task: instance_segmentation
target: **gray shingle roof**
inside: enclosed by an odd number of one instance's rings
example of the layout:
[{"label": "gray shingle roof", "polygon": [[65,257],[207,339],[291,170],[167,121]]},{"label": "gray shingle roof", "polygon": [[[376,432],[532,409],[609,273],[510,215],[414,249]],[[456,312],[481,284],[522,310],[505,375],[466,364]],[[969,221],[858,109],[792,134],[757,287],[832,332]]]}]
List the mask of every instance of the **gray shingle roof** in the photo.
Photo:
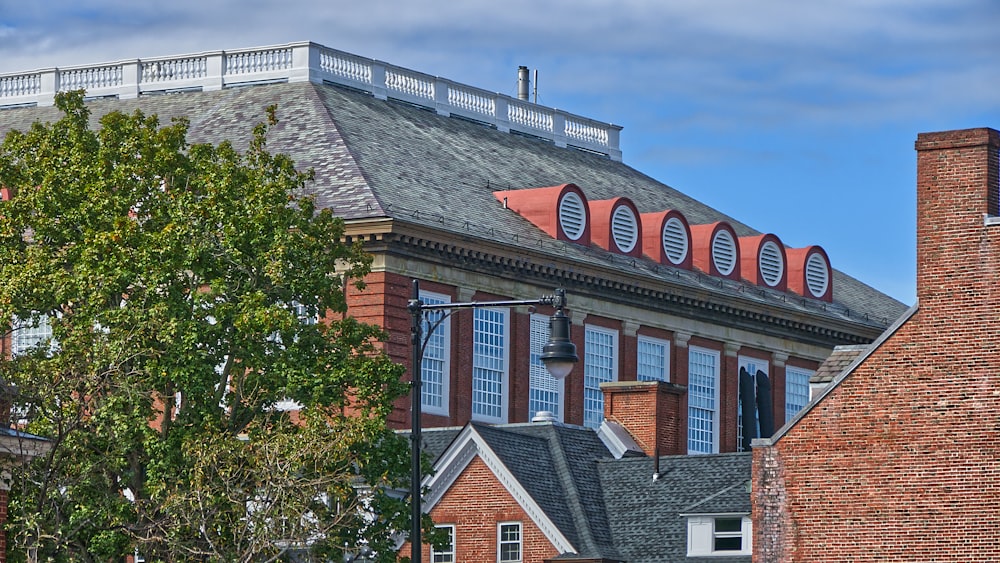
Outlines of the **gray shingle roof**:
[{"label": "gray shingle roof", "polygon": [[[789,295],[766,295],[731,287],[719,287],[718,280],[642,260],[632,260],[597,249],[557,242],[495,199],[493,191],[577,183],[591,201],[626,196],[644,213],[676,208],[693,224],[725,220],[732,224],[739,235],[758,234],[755,230],[630,167],[603,156],[569,148],[559,148],[546,141],[503,132],[462,119],[446,117],[427,110],[335,86],[304,83],[258,85],[217,91],[172,93],[125,100],[93,100],[89,106],[96,117],[115,109],[160,115],[161,123],[182,115],[191,121],[191,142],[231,141],[237,149],[246,148],[254,124],[264,119],[265,108],[276,103],[279,123],[269,134],[269,149],[290,155],[301,168],[314,168],[317,180],[309,187],[320,203],[346,219],[390,217],[400,222],[425,223],[466,236],[505,242],[515,253],[518,246],[550,254],[554,263],[570,260],[617,269],[625,268],[656,281],[768,304],[770,308],[882,327],[898,317],[906,309],[901,303],[842,273],[834,271],[834,304],[830,307]],[[27,129],[34,120],[48,121],[59,117],[56,108],[13,108],[0,111],[0,134],[11,129]]]},{"label": "gray shingle roof", "polygon": [[659,478],[653,481],[654,460],[650,458],[627,458],[598,464],[606,508],[612,532],[625,560],[631,563],[656,563],[668,561],[710,561],[721,562],[750,561],[750,556],[734,557],[686,558],[687,521],[680,514],[750,513],[750,494],[745,485],[750,478],[751,453],[730,453],[710,455],[660,457]]},{"label": "gray shingle roof", "polygon": [[814,384],[829,383],[846,368],[860,355],[869,349],[870,345],[845,345],[841,346],[836,346],[831,354],[819,367],[810,379],[810,383]]},{"label": "gray shingle roof", "polygon": [[[592,429],[558,423],[515,424],[495,426],[471,423],[472,427],[567,539],[576,547],[580,558],[600,558],[638,563],[670,561],[701,561],[686,557],[687,521],[680,514],[750,513],[750,496],[746,484],[750,478],[750,453],[696,456],[666,456],[660,458],[660,477],[653,481],[654,459],[627,457],[616,461]],[[716,562],[749,561],[749,557],[712,557]],[[454,428],[442,432],[454,437]],[[436,433],[432,428],[425,436]]]}]

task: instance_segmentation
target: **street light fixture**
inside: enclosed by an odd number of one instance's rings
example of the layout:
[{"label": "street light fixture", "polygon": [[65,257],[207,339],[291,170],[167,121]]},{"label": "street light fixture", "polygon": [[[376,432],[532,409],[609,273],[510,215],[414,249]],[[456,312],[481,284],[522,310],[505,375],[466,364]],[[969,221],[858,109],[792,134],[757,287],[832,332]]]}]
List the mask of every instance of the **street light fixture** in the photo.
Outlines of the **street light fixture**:
[{"label": "street light fixture", "polygon": [[422,361],[426,342],[423,327],[425,312],[438,311],[445,313],[432,322],[428,331],[428,338],[443,321],[459,309],[494,308],[540,305],[550,305],[556,309],[549,322],[550,336],[542,351],[541,360],[551,375],[558,380],[564,379],[571,371],[578,358],[575,346],[570,339],[570,320],[564,309],[566,305],[565,290],[556,288],[554,295],[548,295],[532,300],[516,300],[481,302],[424,304],[419,297],[419,280],[413,280],[411,298],[408,303],[408,310],[411,316],[411,418],[411,528],[409,537],[411,544],[411,563],[420,563],[422,557],[421,524],[421,469]]}]

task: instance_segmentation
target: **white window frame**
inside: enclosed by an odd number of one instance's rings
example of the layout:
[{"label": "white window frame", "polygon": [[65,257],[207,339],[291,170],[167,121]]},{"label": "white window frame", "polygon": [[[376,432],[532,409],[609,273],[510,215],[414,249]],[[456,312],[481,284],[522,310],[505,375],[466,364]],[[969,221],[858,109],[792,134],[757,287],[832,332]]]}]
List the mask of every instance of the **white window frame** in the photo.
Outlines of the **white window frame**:
[{"label": "white window frame", "polygon": [[[545,344],[548,340],[550,330],[549,323],[550,317],[542,314],[532,313],[530,319],[529,398],[529,421],[540,411],[551,411],[557,421],[564,421],[564,414],[565,380],[556,380],[545,367],[540,358]],[[556,396],[554,401],[545,400],[541,395],[553,392]]]},{"label": "white window frame", "polygon": [[[594,428],[600,425],[603,418],[604,407],[603,394],[600,388],[600,383],[618,381],[619,335],[617,330],[587,324],[585,328],[584,373],[584,426]],[[595,350],[599,344],[592,341],[592,337],[610,338],[610,344],[611,352],[610,357],[603,355],[598,356]]]},{"label": "white window frame", "polygon": [[[492,423],[506,423],[508,418],[509,389],[510,317],[510,310],[506,308],[475,308],[473,313],[472,358],[472,420]],[[490,383],[482,377],[492,372],[499,374],[497,395],[500,403],[484,403],[476,400],[483,390],[477,388],[477,384]],[[481,341],[483,334],[479,329],[482,322],[492,323],[493,319],[485,319],[481,317],[499,315],[501,327],[501,335],[488,334],[500,340],[499,346]],[[498,348],[500,355],[482,355],[483,351]],[[486,409],[498,410],[499,417],[482,411]]]},{"label": "white window frame", "polygon": [[[670,356],[671,342],[667,340],[641,335],[637,336],[636,359],[636,372],[638,381],[662,381],[669,382],[671,379],[670,368]],[[648,362],[643,361],[644,355],[657,358],[662,364],[661,377],[655,377],[644,370],[644,366],[649,366],[649,368],[654,370],[658,367]],[[660,347],[660,353],[643,353],[644,346]]]},{"label": "white window frame", "polygon": [[[687,557],[724,557],[752,555],[752,520],[748,514],[707,514],[705,515],[686,515],[688,523]],[[731,538],[734,537],[741,537],[741,550],[715,550],[715,538]],[[715,528],[716,520],[741,519],[741,528],[739,532],[717,532]]]},{"label": "white window frame", "polygon": [[[688,379],[688,430],[687,441],[689,454],[719,453],[720,390],[721,376],[721,353],[717,350],[689,345],[688,352],[689,356]],[[697,385],[694,380],[702,375],[693,373],[692,369],[695,365],[692,359],[695,354],[701,354],[708,358],[712,359],[714,371],[708,376],[712,387],[708,393],[701,393],[700,388],[707,388],[707,385]],[[711,443],[708,448],[703,447],[699,448],[692,447],[699,444],[703,445],[708,441],[701,439],[696,439],[696,433],[703,431],[709,433]],[[709,428],[696,428],[691,424],[695,419],[708,423]],[[696,410],[710,413],[710,417],[695,417]],[[701,399],[701,404],[695,404],[697,399]]]},{"label": "white window frame", "polygon": [[[523,540],[523,527],[521,522],[497,522],[497,559],[498,563],[521,563],[524,557]],[[517,558],[513,559],[503,557],[503,547],[506,545],[517,545]],[[517,534],[517,541],[504,540],[504,531],[505,527],[511,527],[516,528]]]},{"label": "white window frame", "polygon": [[50,340],[49,351],[53,352],[57,347],[53,338],[51,320],[46,316],[38,316],[37,322],[30,319],[20,319],[15,317],[12,322],[11,345],[11,357],[26,353],[36,347],[45,340]]},{"label": "white window frame", "polygon": [[447,524],[443,525],[436,525],[435,529],[445,529],[449,530],[450,542],[448,551],[438,551],[431,547],[430,554],[430,563],[455,563],[456,559],[456,528],[454,524]]},{"label": "white window frame", "polygon": [[[755,387],[755,398],[756,396],[756,375],[757,371],[761,371],[770,378],[769,365],[768,361],[746,356],[738,356],[738,367],[746,369],[754,381]],[[743,429],[742,403],[739,399],[741,396],[738,385],[737,404],[737,449],[741,451],[744,436]],[[759,411],[756,418],[757,424],[756,435],[760,437],[759,415]],[[773,380],[771,380],[772,386],[773,389]]]},{"label": "white window frame", "polygon": [[[429,331],[431,323],[441,315],[446,315],[447,311],[425,311],[423,321],[423,337],[428,346],[423,352],[421,359],[421,407],[423,413],[445,416],[449,416],[451,368],[451,334],[450,317],[445,317],[431,335]],[[426,305],[451,303],[450,295],[420,290],[419,299]],[[440,393],[427,392],[435,385],[440,386]],[[432,369],[433,363],[440,363],[440,373]],[[438,399],[441,403],[429,402],[430,397]]]},{"label": "white window frame", "polygon": [[[812,375],[816,372],[804,368],[786,365],[785,372],[785,421],[787,422],[809,403],[811,399],[811,386],[810,382]],[[794,394],[789,392],[795,386],[804,386],[805,394]],[[789,401],[789,399],[795,396],[804,396],[804,402],[800,405]]]}]

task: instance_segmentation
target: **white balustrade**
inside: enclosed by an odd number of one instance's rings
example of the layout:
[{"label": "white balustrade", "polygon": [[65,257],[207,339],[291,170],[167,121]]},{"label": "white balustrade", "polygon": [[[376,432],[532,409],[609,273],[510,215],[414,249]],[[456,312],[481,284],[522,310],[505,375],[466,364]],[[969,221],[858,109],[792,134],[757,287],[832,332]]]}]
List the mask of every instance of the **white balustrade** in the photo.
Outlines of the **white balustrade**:
[{"label": "white balustrade", "polygon": [[605,154],[620,162],[619,136],[621,127],[592,120],[528,102],[308,42],[277,46],[177,56],[0,75],[0,108],[27,105],[52,105],[56,91],[85,89],[89,95],[128,98],[150,92],[194,89],[211,90],[247,83],[307,81],[338,84],[367,91],[379,99],[392,98],[427,107],[442,115],[456,115],[488,124],[503,132],[515,130],[551,140],[558,146],[570,145]]},{"label": "white balustrade", "polygon": [[92,90],[114,88],[122,85],[122,66],[117,64],[112,66],[86,67],[62,71],[59,75],[59,90],[64,91],[77,90],[81,89]]},{"label": "white balustrade", "polygon": [[292,65],[292,48],[282,48],[280,49],[268,49],[244,51],[228,54],[226,58],[225,72],[228,75],[257,74],[290,69]]},{"label": "white balustrade", "polygon": [[434,79],[428,75],[395,67],[386,67],[385,84],[387,91],[391,94],[400,94],[409,101],[414,100],[434,100]]},{"label": "white balustrade", "polygon": [[12,98],[35,95],[41,92],[41,84],[40,75],[36,73],[31,74],[11,75],[0,77],[0,101],[4,98]]},{"label": "white balustrade", "polygon": [[142,62],[140,80],[143,84],[150,84],[168,81],[201,79],[207,77],[207,56],[160,60],[149,62]]}]

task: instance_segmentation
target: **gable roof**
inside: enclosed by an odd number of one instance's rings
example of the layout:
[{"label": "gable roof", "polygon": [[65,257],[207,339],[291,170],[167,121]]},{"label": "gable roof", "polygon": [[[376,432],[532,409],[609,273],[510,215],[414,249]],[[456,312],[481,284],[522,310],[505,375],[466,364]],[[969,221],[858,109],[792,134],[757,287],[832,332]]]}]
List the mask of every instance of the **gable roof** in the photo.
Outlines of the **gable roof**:
[{"label": "gable roof", "polygon": [[[333,85],[299,82],[256,85],[213,91],[172,93],[121,100],[99,99],[88,102],[94,119],[113,110],[157,114],[164,123],[177,116],[190,119],[190,142],[232,142],[237,149],[246,149],[254,124],[264,119],[265,108],[276,103],[279,122],[269,133],[269,149],[290,155],[300,168],[313,168],[317,178],[307,188],[325,208],[350,221],[374,222],[390,220],[399,228],[433,229],[499,245],[544,269],[574,263],[605,271],[604,278],[629,276],[668,295],[697,293],[739,303],[748,308],[798,320],[810,318],[853,327],[846,332],[881,330],[906,309],[901,303],[835,269],[833,303],[829,304],[736,282],[726,283],[701,273],[554,239],[497,200],[492,192],[561,184],[570,181],[580,186],[591,201],[626,196],[643,213],[673,209],[682,212],[691,225],[727,221],[741,237],[759,232],[624,164],[598,154],[556,146],[548,141],[498,130],[466,119],[443,116],[422,108]],[[0,110],[0,132],[29,128],[32,122],[55,120],[60,113],[53,107],[29,107]]]},{"label": "gable roof", "polygon": [[[665,456],[660,458],[660,477],[653,481],[654,464],[652,458],[626,457],[616,460],[593,429],[552,422],[492,426],[470,422],[437,458],[435,475],[426,481],[431,491],[424,507],[431,510],[476,455],[483,459],[499,481],[557,547],[575,558],[592,558],[636,562],[686,559],[687,525],[681,514],[749,514],[749,492],[745,486],[750,478],[750,455],[745,453],[701,456]],[[712,558],[711,561],[748,561],[750,557]],[[424,431],[425,436],[435,435],[435,428]],[[453,433],[454,429],[446,429],[441,433]]]}]

